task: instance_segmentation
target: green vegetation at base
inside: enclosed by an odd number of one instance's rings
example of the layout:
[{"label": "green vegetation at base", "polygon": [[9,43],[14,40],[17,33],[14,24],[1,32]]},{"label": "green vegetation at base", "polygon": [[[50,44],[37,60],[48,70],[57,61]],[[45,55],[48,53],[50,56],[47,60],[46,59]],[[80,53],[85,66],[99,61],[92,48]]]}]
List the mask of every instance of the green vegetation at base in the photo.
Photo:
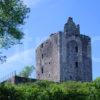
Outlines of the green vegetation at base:
[{"label": "green vegetation at base", "polygon": [[91,82],[72,82],[72,81],[60,83],[56,83],[48,81],[37,81],[33,83],[28,83],[16,85],[8,83],[4,84],[1,84],[0,87],[0,100],[100,100],[100,78],[97,78],[95,81]]}]

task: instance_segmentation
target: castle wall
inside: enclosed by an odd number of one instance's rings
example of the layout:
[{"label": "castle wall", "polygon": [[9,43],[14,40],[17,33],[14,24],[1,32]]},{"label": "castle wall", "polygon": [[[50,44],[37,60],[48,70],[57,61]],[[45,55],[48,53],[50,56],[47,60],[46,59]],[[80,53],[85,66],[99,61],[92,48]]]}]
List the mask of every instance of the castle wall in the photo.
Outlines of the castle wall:
[{"label": "castle wall", "polygon": [[[67,35],[63,33],[62,35],[61,33],[60,39],[61,37],[60,41],[60,45],[61,43],[60,48],[60,81],[74,80],[77,81],[91,81],[92,79],[92,66],[91,51],[91,42],[89,37],[87,36],[80,35],[76,36],[75,35],[73,36],[74,35],[70,36],[65,36]],[[76,52],[76,48],[77,46],[78,50]]]},{"label": "castle wall", "polygon": [[83,66],[83,70],[82,68],[83,74],[83,79],[86,81],[91,81],[92,79],[92,63],[91,50],[91,39],[87,36],[82,36],[81,34],[82,38],[81,36],[82,46],[82,52]]},{"label": "castle wall", "polygon": [[59,59],[59,34],[55,33],[57,34],[52,34],[49,39],[44,42],[37,48],[36,53],[36,57],[37,61],[36,59],[37,63],[36,66],[37,70],[36,68],[37,75],[37,79],[41,79],[50,80],[58,82],[60,79],[60,74]]},{"label": "castle wall", "polygon": [[[72,80],[81,80],[82,78],[82,67],[81,69],[82,65],[82,44],[80,38],[78,36],[74,36],[66,37],[66,34],[63,34],[61,42],[62,45],[61,50],[61,68],[60,66],[61,70],[61,81]],[[76,52],[76,51],[76,46],[78,50],[78,52]],[[76,65],[77,63],[77,67]]]},{"label": "castle wall", "polygon": [[39,46],[36,51],[36,71],[37,79],[51,80],[52,81],[59,82],[71,80],[74,81],[92,81],[92,65],[91,48],[91,39],[87,36],[80,34],[80,29],[79,25],[77,25],[73,22],[72,18],[69,18],[67,23],[65,24],[64,28],[64,32],[59,32],[51,35],[49,39],[48,39]]}]

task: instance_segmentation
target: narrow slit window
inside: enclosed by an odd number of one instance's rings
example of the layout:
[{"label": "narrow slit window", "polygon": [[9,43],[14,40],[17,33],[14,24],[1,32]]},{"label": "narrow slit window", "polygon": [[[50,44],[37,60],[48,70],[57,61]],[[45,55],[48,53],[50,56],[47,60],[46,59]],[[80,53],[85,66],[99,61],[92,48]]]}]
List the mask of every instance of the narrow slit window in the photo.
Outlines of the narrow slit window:
[{"label": "narrow slit window", "polygon": [[41,44],[42,49],[43,48],[43,44]]},{"label": "narrow slit window", "polygon": [[78,53],[78,46],[76,46],[75,49],[76,53]]},{"label": "narrow slit window", "polygon": [[78,68],[78,62],[75,62],[75,67]]},{"label": "narrow slit window", "polygon": [[42,60],[43,58],[43,53],[42,55]]},{"label": "narrow slit window", "polygon": [[41,70],[42,74],[44,73],[43,68],[42,66]]},{"label": "narrow slit window", "polygon": [[72,76],[70,76],[70,79],[72,79]]}]

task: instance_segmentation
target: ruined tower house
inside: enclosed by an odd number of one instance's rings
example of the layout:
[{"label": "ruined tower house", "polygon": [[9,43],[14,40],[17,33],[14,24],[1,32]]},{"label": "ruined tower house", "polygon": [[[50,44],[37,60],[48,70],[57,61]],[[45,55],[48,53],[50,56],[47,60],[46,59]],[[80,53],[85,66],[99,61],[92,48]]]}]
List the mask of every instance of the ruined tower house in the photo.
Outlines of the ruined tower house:
[{"label": "ruined tower house", "polygon": [[36,50],[36,78],[42,80],[48,80],[58,82],[66,81],[70,80],[75,81],[83,81],[81,82],[88,81],[92,81],[92,67],[91,50],[91,38],[88,36],[80,34],[80,26],[75,24],[73,21],[73,20],[70,16],[67,22],[64,26],[64,32],[60,32],[49,35],[51,36],[39,46]]}]

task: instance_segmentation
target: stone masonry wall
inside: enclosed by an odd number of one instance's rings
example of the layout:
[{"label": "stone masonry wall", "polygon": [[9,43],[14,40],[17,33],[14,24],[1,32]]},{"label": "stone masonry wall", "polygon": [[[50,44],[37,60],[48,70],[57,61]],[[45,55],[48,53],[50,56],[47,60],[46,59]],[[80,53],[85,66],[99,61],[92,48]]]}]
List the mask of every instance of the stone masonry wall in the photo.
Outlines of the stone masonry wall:
[{"label": "stone masonry wall", "polygon": [[36,68],[37,75],[37,79],[42,79],[49,80],[57,82],[60,80],[60,71],[59,67],[60,69],[59,64],[59,45],[58,47],[59,43],[59,34],[55,33],[56,34],[52,34],[49,39],[44,42],[37,48],[36,53],[37,65],[36,63],[37,69]]},{"label": "stone masonry wall", "polygon": [[36,53],[36,71],[37,79],[49,80],[57,82],[68,81],[68,80],[77,81],[92,81],[92,65],[91,48],[91,41],[90,37],[80,34],[80,27],[74,23],[72,18],[69,18],[67,23],[65,24],[64,28],[64,32],[60,32],[53,34],[51,34],[51,36],[37,48]]}]

